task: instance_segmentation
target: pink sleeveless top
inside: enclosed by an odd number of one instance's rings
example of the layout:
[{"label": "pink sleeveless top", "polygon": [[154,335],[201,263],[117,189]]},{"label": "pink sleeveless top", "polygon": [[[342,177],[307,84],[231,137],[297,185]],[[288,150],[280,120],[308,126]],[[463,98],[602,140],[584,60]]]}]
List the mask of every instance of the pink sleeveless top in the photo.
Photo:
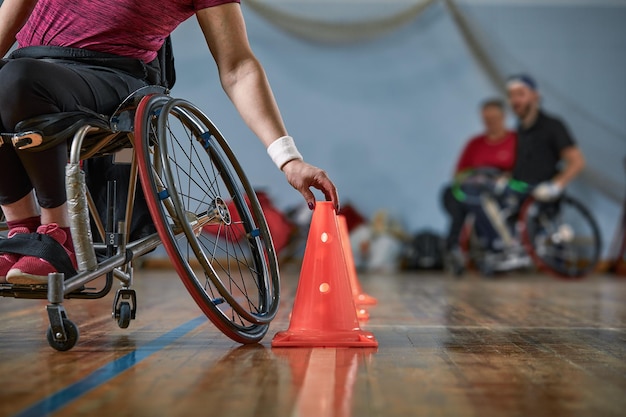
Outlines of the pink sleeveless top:
[{"label": "pink sleeveless top", "polygon": [[239,3],[239,0],[107,0],[103,1],[85,0],[40,0],[37,4],[26,24],[17,35],[18,46],[61,46],[87,49],[140,59],[147,63],[154,60],[159,49],[167,36],[180,24],[199,10],[228,3]]}]

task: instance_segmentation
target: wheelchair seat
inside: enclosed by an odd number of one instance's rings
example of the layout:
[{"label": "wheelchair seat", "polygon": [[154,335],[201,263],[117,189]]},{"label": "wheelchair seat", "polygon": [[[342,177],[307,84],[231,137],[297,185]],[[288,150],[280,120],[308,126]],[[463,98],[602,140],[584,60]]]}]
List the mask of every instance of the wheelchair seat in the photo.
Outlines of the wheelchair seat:
[{"label": "wheelchair seat", "polygon": [[126,135],[134,130],[134,112],[140,100],[148,94],[167,94],[168,90],[160,86],[148,85],[134,91],[124,99],[110,117],[98,113],[86,108],[82,108],[78,111],[56,113],[37,116],[19,122],[16,126],[16,133],[10,135],[14,147],[21,150],[42,151],[57,145],[63,141],[71,140],[82,127],[89,126],[93,129],[85,136],[81,150],[81,155],[85,154],[84,158],[114,153],[122,149],[132,147]]}]

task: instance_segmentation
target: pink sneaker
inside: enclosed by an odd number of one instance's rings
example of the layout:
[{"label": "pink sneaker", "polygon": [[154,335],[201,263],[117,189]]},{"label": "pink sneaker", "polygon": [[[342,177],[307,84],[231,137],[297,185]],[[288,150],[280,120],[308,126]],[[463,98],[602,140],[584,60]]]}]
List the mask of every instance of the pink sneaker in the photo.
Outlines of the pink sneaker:
[{"label": "pink sneaker", "polygon": [[[57,271],[48,261],[41,258],[30,256],[24,256],[19,259],[7,273],[6,278],[7,282],[14,284],[30,285],[35,284],[47,284],[48,280],[48,274]],[[61,244],[72,261],[74,268],[77,266],[73,246],[70,242],[69,248],[65,245],[68,241],[68,237],[65,231],[59,228],[57,224],[53,223],[46,225],[42,225],[37,228],[37,233],[48,235]]]},{"label": "pink sneaker", "polygon": [[[8,272],[20,258],[21,255],[9,253],[0,254],[0,283],[6,283],[6,276]],[[9,230],[8,238],[12,238],[15,234],[29,234],[30,232],[28,228],[24,227],[16,227]]]}]

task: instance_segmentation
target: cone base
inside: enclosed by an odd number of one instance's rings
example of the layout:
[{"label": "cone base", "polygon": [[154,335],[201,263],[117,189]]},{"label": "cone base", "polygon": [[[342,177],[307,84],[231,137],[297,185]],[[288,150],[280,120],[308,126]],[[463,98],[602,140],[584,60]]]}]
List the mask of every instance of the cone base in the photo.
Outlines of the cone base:
[{"label": "cone base", "polygon": [[354,300],[355,304],[360,305],[376,305],[377,303],[377,299],[367,294],[363,293],[361,293],[354,297]]},{"label": "cone base", "polygon": [[341,331],[329,331],[317,332],[308,330],[298,331],[288,331],[278,332],[274,337],[271,344],[272,347],[377,347],[378,343],[373,334],[373,333],[361,330]]}]

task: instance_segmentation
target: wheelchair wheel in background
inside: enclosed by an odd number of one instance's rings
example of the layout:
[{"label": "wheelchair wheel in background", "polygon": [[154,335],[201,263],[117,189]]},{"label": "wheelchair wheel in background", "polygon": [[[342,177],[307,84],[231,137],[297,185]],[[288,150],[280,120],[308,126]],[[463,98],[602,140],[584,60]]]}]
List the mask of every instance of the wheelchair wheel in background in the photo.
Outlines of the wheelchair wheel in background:
[{"label": "wheelchair wheel in background", "polygon": [[526,249],[537,265],[562,278],[580,278],[593,271],[599,260],[601,248],[601,239],[599,229],[594,219],[588,210],[578,201],[568,196],[564,196],[553,202],[540,202],[529,197],[522,207],[520,214],[520,221],[523,243]]},{"label": "wheelchair wheel in background", "polygon": [[453,262],[451,266],[451,272],[457,277],[463,275],[466,270],[471,269],[477,270],[485,276],[490,277],[495,273],[487,261],[488,251],[484,248],[485,244],[477,234],[474,224],[474,216],[472,213],[466,220],[461,230],[459,241],[460,255],[455,256],[459,258]]},{"label": "wheelchair wheel in background", "polygon": [[[255,194],[228,144],[211,121],[189,102],[164,96],[145,97],[138,107],[135,119],[136,147],[140,176],[150,211],[165,248],[185,286],[204,313],[224,334],[241,343],[254,343],[263,338],[278,308],[279,298],[279,278],[276,257],[268,227]],[[211,228],[214,233],[203,233],[204,228]]]}]

